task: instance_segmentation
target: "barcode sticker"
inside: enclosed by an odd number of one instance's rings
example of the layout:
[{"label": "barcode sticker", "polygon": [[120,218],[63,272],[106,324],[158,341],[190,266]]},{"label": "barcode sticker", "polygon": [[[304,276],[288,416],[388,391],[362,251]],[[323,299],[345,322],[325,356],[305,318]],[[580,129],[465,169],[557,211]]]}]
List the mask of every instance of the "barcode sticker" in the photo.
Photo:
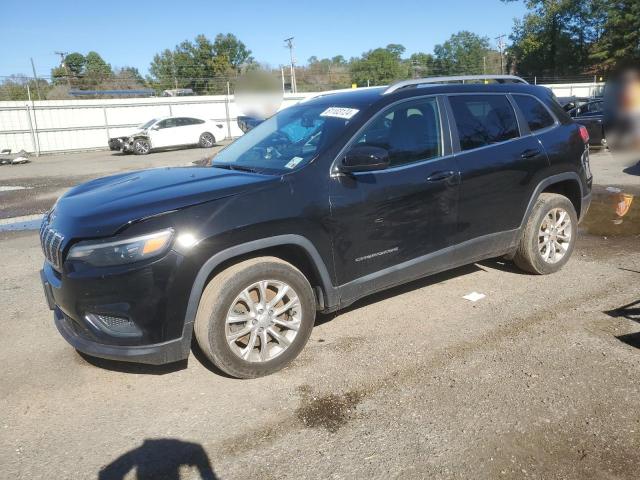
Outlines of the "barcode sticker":
[{"label": "barcode sticker", "polygon": [[290,169],[292,169],[296,167],[303,159],[302,157],[296,157],[298,156],[294,157],[285,165],[285,168]]},{"label": "barcode sticker", "polygon": [[329,107],[319,115],[322,117],[332,117],[344,119],[348,120],[354,116],[360,111],[358,109],[338,107]]}]

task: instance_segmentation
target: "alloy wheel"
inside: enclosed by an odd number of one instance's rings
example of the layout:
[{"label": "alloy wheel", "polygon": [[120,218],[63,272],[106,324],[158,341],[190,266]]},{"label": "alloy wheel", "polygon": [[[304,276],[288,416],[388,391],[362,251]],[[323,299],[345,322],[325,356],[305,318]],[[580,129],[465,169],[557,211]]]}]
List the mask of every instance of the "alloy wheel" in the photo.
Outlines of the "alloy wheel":
[{"label": "alloy wheel", "polygon": [[298,296],[291,286],[281,281],[271,280],[262,280],[251,285],[243,290],[234,300],[228,312],[226,319],[225,331],[227,342],[233,353],[244,360],[251,362],[265,362],[271,360],[281,354],[292,344],[301,326],[302,312],[300,301]]},{"label": "alloy wheel", "polygon": [[206,147],[210,147],[214,145],[214,139],[212,135],[207,133],[205,133],[204,135],[203,133],[201,140],[202,146]]},{"label": "alloy wheel", "polygon": [[538,246],[540,255],[544,261],[551,264],[559,262],[565,255],[570,245],[572,238],[572,225],[570,216],[568,212],[561,208],[553,208],[545,215],[539,229],[538,238]]}]

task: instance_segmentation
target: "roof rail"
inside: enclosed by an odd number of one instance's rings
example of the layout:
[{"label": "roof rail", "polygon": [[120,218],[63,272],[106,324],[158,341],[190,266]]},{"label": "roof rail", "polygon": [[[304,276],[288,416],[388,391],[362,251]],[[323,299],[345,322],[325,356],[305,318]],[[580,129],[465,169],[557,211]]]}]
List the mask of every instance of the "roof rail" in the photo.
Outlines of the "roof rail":
[{"label": "roof rail", "polygon": [[465,75],[461,76],[447,76],[420,78],[401,81],[391,85],[382,94],[389,94],[401,89],[412,87],[424,84],[435,84],[457,82],[464,83],[467,81],[492,80],[498,83],[514,83],[529,84],[525,80],[520,77],[511,75]]}]

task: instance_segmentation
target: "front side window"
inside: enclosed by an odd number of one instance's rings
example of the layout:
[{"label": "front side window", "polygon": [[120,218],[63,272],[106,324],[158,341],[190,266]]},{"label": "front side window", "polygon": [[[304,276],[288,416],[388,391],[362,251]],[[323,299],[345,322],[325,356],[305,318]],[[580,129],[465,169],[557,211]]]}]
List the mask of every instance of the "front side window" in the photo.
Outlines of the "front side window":
[{"label": "front side window", "polygon": [[442,155],[441,129],[437,102],[435,98],[428,98],[415,101],[405,102],[384,112],[370,123],[356,140],[353,146],[363,145],[380,147],[389,151],[391,167],[434,158]]},{"label": "front side window", "polygon": [[248,169],[266,173],[284,173],[302,167],[330,146],[359,113],[359,109],[350,107],[312,104],[302,104],[286,108],[267,120],[261,123],[221,151],[214,159],[212,166],[233,169]]},{"label": "front side window", "polygon": [[515,101],[528,123],[529,128],[532,132],[546,128],[554,125],[555,121],[551,115],[542,103],[534,97],[526,95],[512,95]]},{"label": "front side window", "polygon": [[158,124],[158,128],[161,129],[176,127],[178,119],[176,118],[170,118],[162,121]]},{"label": "front side window", "polygon": [[461,95],[449,97],[457,128],[461,148],[463,151],[499,143],[519,136],[519,131],[515,113],[506,96],[502,95]]}]

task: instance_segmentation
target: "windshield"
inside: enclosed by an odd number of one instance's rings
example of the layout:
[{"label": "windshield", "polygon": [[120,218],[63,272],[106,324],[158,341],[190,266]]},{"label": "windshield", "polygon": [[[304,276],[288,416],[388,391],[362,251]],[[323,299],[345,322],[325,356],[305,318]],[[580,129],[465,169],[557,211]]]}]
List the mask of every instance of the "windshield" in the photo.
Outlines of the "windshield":
[{"label": "windshield", "polygon": [[149,121],[139,126],[141,127],[138,128],[142,129],[146,129],[150,127],[155,123],[157,122],[157,119],[153,119]]},{"label": "windshield", "polygon": [[238,139],[223,150],[216,156],[212,164],[215,167],[246,169],[267,173],[283,173],[302,167],[329,146],[346,127],[353,117],[358,113],[358,109],[303,104],[287,108],[259,125]]}]

